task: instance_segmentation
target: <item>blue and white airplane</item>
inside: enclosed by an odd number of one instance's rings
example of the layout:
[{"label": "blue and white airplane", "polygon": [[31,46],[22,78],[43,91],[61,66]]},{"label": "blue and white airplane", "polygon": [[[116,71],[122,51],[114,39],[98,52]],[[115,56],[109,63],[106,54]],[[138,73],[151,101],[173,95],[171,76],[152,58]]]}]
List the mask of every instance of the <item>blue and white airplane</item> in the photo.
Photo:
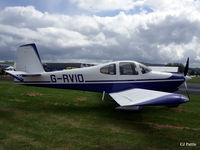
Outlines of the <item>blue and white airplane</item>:
[{"label": "blue and white airplane", "polygon": [[16,79],[13,81],[17,84],[24,85],[44,87],[58,88],[90,91],[99,92],[103,93],[102,99],[104,99],[104,94],[107,93],[120,105],[117,109],[123,109],[140,110],[142,106],[149,105],[156,105],[177,106],[182,103],[188,102],[189,98],[180,94],[168,93],[176,91],[181,84],[185,82],[186,89],[187,89],[186,82],[186,75],[188,71],[189,59],[187,61],[185,69],[184,76],[183,75],[153,71],[146,66],[142,64],[135,61],[119,61],[102,64],[95,66],[83,68],[79,68],[70,70],[57,71],[51,72],[45,72],[39,55],[35,44],[26,44],[28,45],[23,45],[18,48],[18,58],[17,58],[15,71],[5,71]]}]

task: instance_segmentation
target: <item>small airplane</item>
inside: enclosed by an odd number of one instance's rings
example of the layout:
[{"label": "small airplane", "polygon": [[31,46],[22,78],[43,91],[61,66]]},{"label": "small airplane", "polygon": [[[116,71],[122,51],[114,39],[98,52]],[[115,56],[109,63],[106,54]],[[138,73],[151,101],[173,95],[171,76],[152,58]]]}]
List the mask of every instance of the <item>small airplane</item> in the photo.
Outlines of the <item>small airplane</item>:
[{"label": "small airplane", "polygon": [[35,43],[23,45],[18,48],[18,57],[16,62],[15,71],[5,71],[16,79],[13,81],[17,84],[23,85],[45,87],[91,91],[98,92],[103,92],[102,99],[103,101],[105,93],[108,93],[120,106],[116,109],[140,110],[142,106],[151,105],[165,105],[171,107],[177,107],[179,104],[184,103],[189,101],[189,98],[180,94],[170,93],[176,91],[181,84],[185,82],[186,93],[187,91],[187,86],[186,82],[189,63],[189,57],[187,60],[186,66],[184,71],[184,75],[176,74],[172,73],[160,72],[153,71],[146,66],[138,62],[134,61],[117,61],[98,65],[84,68],[80,68],[69,70],[58,71],[50,72],[45,72],[37,49]]}]

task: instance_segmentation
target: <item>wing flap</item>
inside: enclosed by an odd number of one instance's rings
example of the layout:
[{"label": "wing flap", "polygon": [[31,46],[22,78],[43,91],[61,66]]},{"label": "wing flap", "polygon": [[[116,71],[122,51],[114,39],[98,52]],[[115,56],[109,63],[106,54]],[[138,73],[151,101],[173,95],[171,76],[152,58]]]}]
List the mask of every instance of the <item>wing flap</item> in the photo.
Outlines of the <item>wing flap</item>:
[{"label": "wing flap", "polygon": [[135,106],[154,105],[163,105],[176,104],[183,103],[187,101],[189,101],[188,98],[182,95],[178,94],[163,92],[150,90],[142,89],[134,88],[136,89],[132,89],[118,92],[112,93],[110,93],[110,96],[121,106]]}]

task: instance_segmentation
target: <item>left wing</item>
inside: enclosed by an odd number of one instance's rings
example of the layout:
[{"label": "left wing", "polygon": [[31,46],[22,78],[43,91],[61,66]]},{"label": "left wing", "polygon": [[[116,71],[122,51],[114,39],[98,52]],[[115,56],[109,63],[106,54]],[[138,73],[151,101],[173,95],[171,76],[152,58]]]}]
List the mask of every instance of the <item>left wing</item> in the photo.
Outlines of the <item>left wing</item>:
[{"label": "left wing", "polygon": [[178,104],[186,102],[190,100],[186,97],[182,95],[178,94],[163,92],[150,90],[135,88],[136,89],[132,89],[118,92],[113,93],[109,93],[109,94],[119,105],[123,107],[132,106],[136,106],[153,105],[163,105]]}]

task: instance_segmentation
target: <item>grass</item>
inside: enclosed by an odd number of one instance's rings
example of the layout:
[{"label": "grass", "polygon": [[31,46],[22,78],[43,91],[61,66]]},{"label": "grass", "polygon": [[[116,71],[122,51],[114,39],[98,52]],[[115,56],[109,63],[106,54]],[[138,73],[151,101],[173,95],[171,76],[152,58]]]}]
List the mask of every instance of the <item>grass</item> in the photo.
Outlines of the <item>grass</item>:
[{"label": "grass", "polygon": [[186,82],[191,83],[200,83],[200,77],[192,77],[192,79]]},{"label": "grass", "polygon": [[[28,149],[46,149],[50,150],[57,149],[81,149],[85,150],[92,149],[130,149],[153,150],[162,149],[200,149],[200,96],[198,95],[191,95],[191,102],[181,105],[177,108],[168,108],[163,106],[151,107],[144,107],[143,111],[138,113],[115,110],[117,104],[106,94],[105,101],[101,101],[101,94],[89,92],[68,90],[33,87],[15,85],[11,82],[5,81],[0,81],[0,149],[21,149],[19,150]],[[179,147],[180,142],[196,143],[197,147]]]}]

